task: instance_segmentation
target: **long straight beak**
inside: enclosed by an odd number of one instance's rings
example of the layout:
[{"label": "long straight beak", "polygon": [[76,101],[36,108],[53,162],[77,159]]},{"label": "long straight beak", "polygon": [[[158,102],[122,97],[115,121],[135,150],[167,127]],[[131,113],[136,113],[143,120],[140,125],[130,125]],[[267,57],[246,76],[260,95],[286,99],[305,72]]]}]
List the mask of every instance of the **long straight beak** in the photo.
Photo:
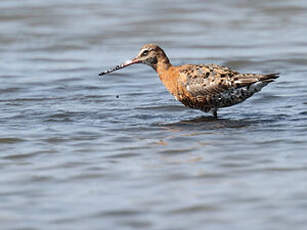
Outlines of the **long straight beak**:
[{"label": "long straight beak", "polygon": [[99,76],[104,76],[102,75],[108,74],[110,73],[126,67],[131,65],[141,63],[141,61],[136,58],[132,58],[134,59],[128,60],[125,62],[119,65],[115,66],[115,67],[108,70],[104,71],[99,74]]}]

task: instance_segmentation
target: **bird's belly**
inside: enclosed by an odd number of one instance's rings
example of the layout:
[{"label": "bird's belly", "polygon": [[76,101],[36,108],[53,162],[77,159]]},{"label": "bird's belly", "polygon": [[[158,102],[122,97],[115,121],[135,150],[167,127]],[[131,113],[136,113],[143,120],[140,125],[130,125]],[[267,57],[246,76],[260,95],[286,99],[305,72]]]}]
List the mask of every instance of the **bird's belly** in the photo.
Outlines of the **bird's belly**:
[{"label": "bird's belly", "polygon": [[218,108],[231,106],[242,102],[254,94],[254,91],[250,91],[248,88],[244,87],[244,88],[235,89],[231,89],[219,94],[213,95],[211,100],[212,100],[213,103],[215,108]]},{"label": "bird's belly", "polygon": [[213,108],[219,108],[231,106],[242,102],[246,99],[253,95],[254,92],[250,91],[246,88],[240,88],[238,89],[233,89],[225,91],[221,93],[214,94],[208,95],[197,95],[188,97],[176,96],[176,99],[181,102],[186,106],[195,109],[199,109],[206,112],[210,111]]},{"label": "bird's belly", "polygon": [[175,98],[186,106],[193,109],[198,109],[207,112],[209,112],[212,107],[213,109],[213,106],[209,103],[208,102],[208,98],[206,97],[177,97]]}]

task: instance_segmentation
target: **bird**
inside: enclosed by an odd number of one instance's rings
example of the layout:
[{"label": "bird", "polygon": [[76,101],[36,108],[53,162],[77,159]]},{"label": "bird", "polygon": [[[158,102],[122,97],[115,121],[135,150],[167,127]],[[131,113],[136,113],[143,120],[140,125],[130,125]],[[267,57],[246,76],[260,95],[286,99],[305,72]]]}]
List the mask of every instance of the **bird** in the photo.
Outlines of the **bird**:
[{"label": "bird", "polygon": [[196,64],[172,65],[164,50],[155,44],[145,44],[140,50],[136,57],[129,60],[106,71],[100,73],[99,76],[102,76],[134,64],[145,64],[152,67],[157,73],[160,79],[168,91],[179,101],[187,107],[200,110],[204,112],[211,112],[216,119],[218,109],[231,106],[242,102],[249,98],[259,91],[264,87],[279,77],[279,73],[262,74],[250,73],[240,73],[222,65],[212,64]]}]

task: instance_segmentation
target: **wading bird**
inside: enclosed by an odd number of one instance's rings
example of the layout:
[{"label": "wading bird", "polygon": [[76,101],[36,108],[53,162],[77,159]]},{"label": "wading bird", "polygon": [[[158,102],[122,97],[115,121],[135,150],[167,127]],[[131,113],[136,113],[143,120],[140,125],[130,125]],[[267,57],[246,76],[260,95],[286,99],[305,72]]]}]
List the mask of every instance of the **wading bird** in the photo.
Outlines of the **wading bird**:
[{"label": "wading bird", "polygon": [[212,112],[213,116],[217,118],[217,110],[220,108],[231,106],[242,102],[253,95],[254,93],[258,92],[265,86],[279,77],[279,73],[265,74],[241,73],[231,70],[230,68],[214,64],[188,64],[177,66],[173,66],[165,53],[158,45],[152,44],[146,44],[141,49],[138,55],[134,58],[122,64],[99,74],[101,76],[126,67],[135,64],[142,63],[151,66],[158,74],[160,79],[171,94],[179,101],[188,107],[201,110],[205,112]]}]

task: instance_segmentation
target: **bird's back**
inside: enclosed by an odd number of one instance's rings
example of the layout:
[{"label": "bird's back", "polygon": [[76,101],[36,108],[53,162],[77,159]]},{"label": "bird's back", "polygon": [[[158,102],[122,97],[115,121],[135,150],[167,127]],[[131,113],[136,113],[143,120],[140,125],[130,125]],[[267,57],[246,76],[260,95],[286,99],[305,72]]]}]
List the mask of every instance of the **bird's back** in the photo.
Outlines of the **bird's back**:
[{"label": "bird's back", "polygon": [[214,64],[204,65],[195,65],[189,64],[176,67],[178,69],[177,84],[179,89],[176,98],[186,105],[192,108],[200,109],[206,112],[213,108],[227,107],[241,102],[253,95],[254,93],[259,91],[270,82],[279,77],[278,74],[242,74],[236,71],[231,70],[230,68]]}]

